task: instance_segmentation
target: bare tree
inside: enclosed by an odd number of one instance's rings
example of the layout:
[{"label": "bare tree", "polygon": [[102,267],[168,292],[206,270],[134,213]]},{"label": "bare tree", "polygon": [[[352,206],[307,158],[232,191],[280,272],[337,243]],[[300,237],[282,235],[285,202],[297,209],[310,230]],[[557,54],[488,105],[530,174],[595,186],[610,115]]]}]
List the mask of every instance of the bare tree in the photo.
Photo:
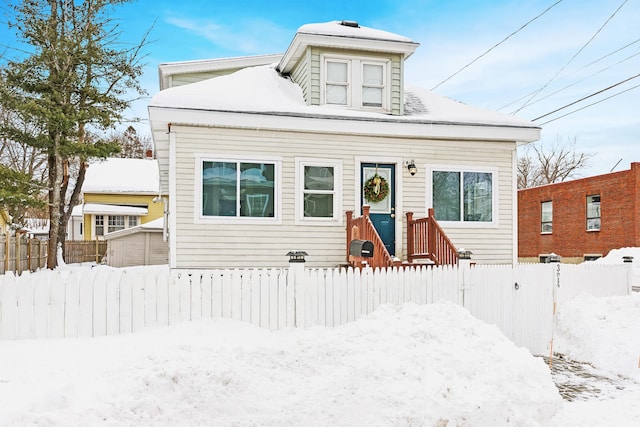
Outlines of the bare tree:
[{"label": "bare tree", "polygon": [[115,134],[111,137],[121,148],[120,153],[114,156],[125,158],[136,158],[141,159],[147,157],[147,151],[152,150],[153,146],[150,136],[140,136],[132,125],[128,127],[128,128],[120,133]]},{"label": "bare tree", "polygon": [[593,153],[580,152],[576,150],[576,138],[570,139],[564,142],[559,136],[550,147],[545,147],[542,143],[529,145],[523,148],[518,155],[518,188],[521,189],[565,181],[570,178],[575,178],[579,176],[581,171],[588,165],[588,161],[593,157]]}]

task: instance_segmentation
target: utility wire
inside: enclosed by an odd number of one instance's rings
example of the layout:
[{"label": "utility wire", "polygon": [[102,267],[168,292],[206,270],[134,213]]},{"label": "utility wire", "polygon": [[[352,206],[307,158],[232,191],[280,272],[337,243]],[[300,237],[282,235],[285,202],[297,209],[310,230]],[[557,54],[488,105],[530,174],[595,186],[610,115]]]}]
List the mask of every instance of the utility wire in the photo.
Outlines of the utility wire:
[{"label": "utility wire", "polygon": [[[601,69],[589,75],[570,84],[556,90],[543,97],[536,100],[530,103],[529,106],[534,105],[552,96],[586,80],[592,77],[610,69],[639,55],[640,55],[640,51],[636,53],[607,67]],[[518,101],[514,101],[506,106],[511,105]],[[532,92],[525,96],[529,96]],[[520,100],[525,97],[521,97]],[[513,114],[514,112],[509,113]]]},{"label": "utility wire", "polygon": [[627,92],[640,87],[640,84],[624,90],[615,94],[592,103],[585,106],[562,115],[547,121],[539,124],[541,126],[542,126],[572,114],[597,104]]},{"label": "utility wire", "polygon": [[455,76],[467,68],[486,55],[494,49],[516,34],[522,30],[531,23],[536,20],[542,16],[551,9],[563,0],[558,0],[538,15],[507,36],[499,42],[480,55],[474,59],[469,63],[439,83],[430,90],[434,90]]},{"label": "utility wire", "polygon": [[584,97],[559,108],[536,118],[532,119],[532,121],[536,121],[540,119],[555,113],[578,103],[609,90],[610,90],[620,85],[636,78],[640,77],[640,73],[636,75],[628,78],[598,91]]},{"label": "utility wire", "polygon": [[513,112],[514,115],[529,105],[532,100],[554,80],[595,38],[618,12],[627,2],[629,0],[624,0],[622,3],[592,36],[569,60],[565,65],[560,68],[552,78],[539,89],[519,108]]},{"label": "utility wire", "polygon": [[[530,104],[532,105],[538,102],[577,84],[589,78],[601,73],[634,57],[640,55],[640,51],[625,58],[586,77],[568,85]],[[596,63],[637,43],[640,42],[640,38],[632,42],[589,63],[580,68],[576,72],[583,70]],[[536,91],[532,91],[497,109],[497,111],[501,111],[510,106],[533,94]],[[559,80],[565,79],[570,76],[566,76]],[[515,112],[511,112],[508,114],[512,114]]]}]

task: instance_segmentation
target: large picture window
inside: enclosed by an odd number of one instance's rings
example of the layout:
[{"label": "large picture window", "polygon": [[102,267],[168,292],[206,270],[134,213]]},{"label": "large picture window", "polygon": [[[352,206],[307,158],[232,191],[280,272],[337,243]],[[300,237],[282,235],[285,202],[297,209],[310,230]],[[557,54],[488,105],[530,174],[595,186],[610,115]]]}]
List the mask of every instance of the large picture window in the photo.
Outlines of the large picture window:
[{"label": "large picture window", "polygon": [[324,73],[323,78],[324,84],[323,103],[329,105],[339,105],[357,108],[370,108],[388,110],[388,79],[387,75],[389,67],[387,61],[378,61],[374,59],[360,58],[350,58],[339,56],[325,56],[324,61]]},{"label": "large picture window", "polygon": [[490,223],[494,221],[493,203],[494,195],[494,172],[432,170],[432,201],[436,219],[440,221],[447,221],[467,223]]},{"label": "large picture window", "polygon": [[298,213],[298,219],[302,221],[339,222],[340,218],[342,171],[341,162],[336,160],[308,159],[297,159],[297,163]]},{"label": "large picture window", "polygon": [[200,210],[202,217],[234,217],[273,218],[275,214],[275,180],[276,166],[274,162],[216,161],[206,161],[202,162],[202,171],[201,192],[202,198]]}]

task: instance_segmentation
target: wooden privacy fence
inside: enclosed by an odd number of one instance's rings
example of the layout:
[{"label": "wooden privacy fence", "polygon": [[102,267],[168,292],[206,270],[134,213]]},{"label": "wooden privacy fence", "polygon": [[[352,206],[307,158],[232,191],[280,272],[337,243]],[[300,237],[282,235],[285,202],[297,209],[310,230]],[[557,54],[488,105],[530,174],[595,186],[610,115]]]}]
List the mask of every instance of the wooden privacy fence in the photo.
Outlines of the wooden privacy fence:
[{"label": "wooden privacy fence", "polygon": [[[46,267],[47,263],[48,249],[48,240],[35,238],[30,238],[23,234],[17,236],[12,236],[0,235],[0,275],[10,272],[19,274],[26,271],[35,271]],[[65,263],[70,264],[90,262],[101,263],[106,253],[107,247],[107,241],[92,240],[94,241],[65,241]]]},{"label": "wooden privacy fence", "polygon": [[83,240],[79,241],[65,241],[65,254],[64,259],[67,264],[75,263],[94,262],[98,264],[102,262],[107,250],[107,241],[99,240],[86,241]]},{"label": "wooden privacy fence", "polygon": [[629,267],[624,265],[574,265],[546,264],[475,266],[454,266],[375,269],[304,269],[302,263],[287,269],[178,271],[164,269],[116,269],[100,266],[91,269],[59,270],[0,276],[0,338],[8,339],[100,336],[139,331],[143,328],[205,318],[225,318],[241,320],[269,329],[318,325],[339,326],[373,312],[380,304],[429,303],[445,301],[465,306],[475,317],[498,326],[516,345],[527,347],[533,354],[548,355],[554,324],[554,307],[581,292],[602,296],[629,294]]},{"label": "wooden privacy fence", "polygon": [[0,236],[0,275],[8,271],[20,273],[24,271],[33,271],[46,266],[47,258],[47,241],[38,239],[30,238],[24,234],[20,234],[17,236],[8,236],[4,234]]}]

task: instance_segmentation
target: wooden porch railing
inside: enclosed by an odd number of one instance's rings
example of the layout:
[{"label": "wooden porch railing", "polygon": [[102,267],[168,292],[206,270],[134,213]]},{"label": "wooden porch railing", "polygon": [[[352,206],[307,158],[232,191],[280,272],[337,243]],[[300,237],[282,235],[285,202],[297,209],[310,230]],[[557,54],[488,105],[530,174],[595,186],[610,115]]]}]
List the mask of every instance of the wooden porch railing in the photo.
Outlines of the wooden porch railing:
[{"label": "wooden porch railing", "polygon": [[417,259],[428,259],[432,261],[437,265],[450,265],[457,264],[458,258],[458,252],[435,219],[433,208],[429,208],[427,218],[420,218],[413,220],[413,212],[407,212],[407,258],[410,263]]},{"label": "wooden porch railing", "polygon": [[[346,227],[347,232],[346,247],[346,253],[349,264],[354,267],[362,267],[365,260],[371,268],[381,267],[388,267],[394,265],[393,257],[388,252],[382,240],[375,229],[369,217],[370,210],[370,206],[365,205],[363,208],[363,216],[357,218],[353,218],[353,211],[346,211],[347,224]],[[367,240],[372,242],[374,246],[374,253],[372,258],[355,257],[350,255],[350,249],[351,241],[356,239]]]}]

